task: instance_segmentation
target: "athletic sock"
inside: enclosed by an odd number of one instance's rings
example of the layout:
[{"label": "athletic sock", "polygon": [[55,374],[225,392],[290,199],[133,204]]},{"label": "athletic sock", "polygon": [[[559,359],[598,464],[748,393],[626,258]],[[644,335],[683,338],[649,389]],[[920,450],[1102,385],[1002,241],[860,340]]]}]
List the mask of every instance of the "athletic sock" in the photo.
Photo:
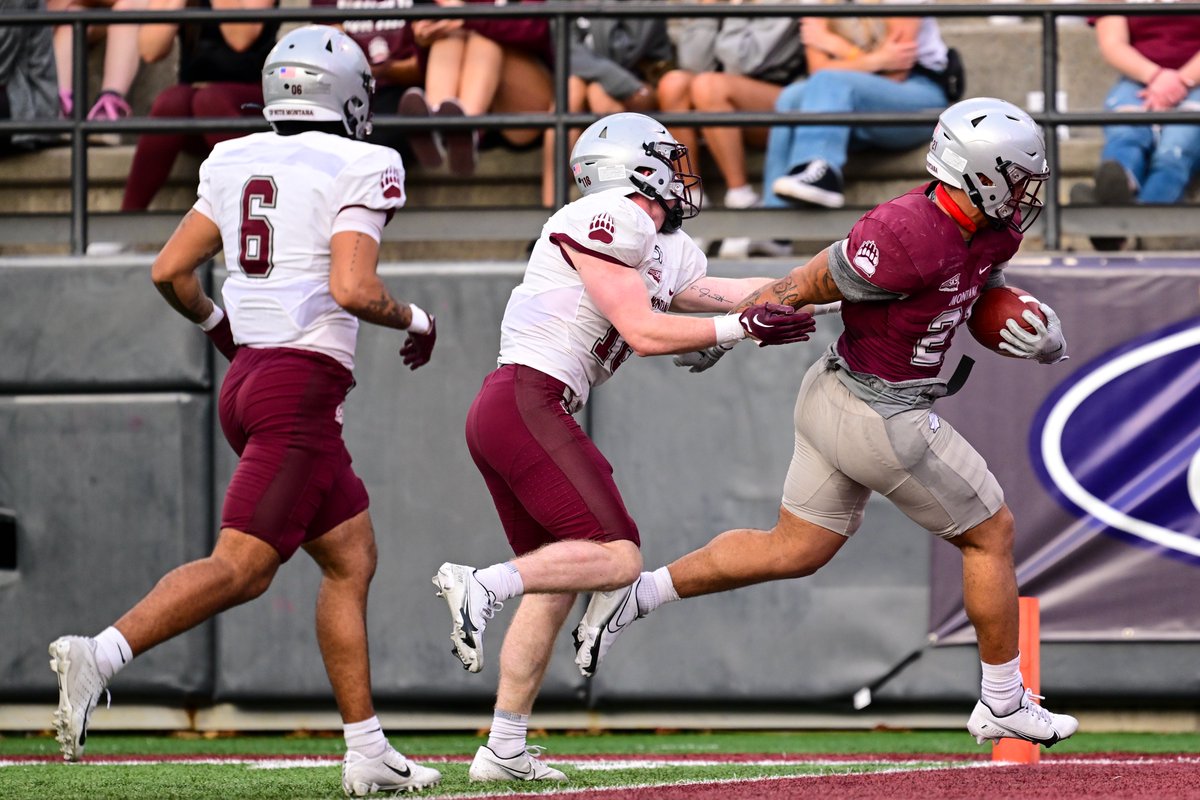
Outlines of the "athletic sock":
[{"label": "athletic sock", "polygon": [[517,596],[522,595],[524,591],[523,582],[519,572],[513,563],[509,561],[493,565],[484,569],[476,570],[475,577],[494,597],[494,601],[502,601]]},{"label": "athletic sock", "polygon": [[662,567],[652,572],[643,572],[636,594],[636,600],[640,616],[644,616],[666,603],[676,601],[680,598],[674,587],[670,573],[667,567]]},{"label": "athletic sock", "polygon": [[133,656],[131,648],[122,633],[111,625],[95,637],[97,666],[106,683],[132,660]]},{"label": "athletic sock", "polygon": [[529,715],[518,714],[497,708],[494,712],[493,721],[486,746],[501,758],[511,758],[521,754],[527,749],[526,740]]},{"label": "athletic sock", "polygon": [[343,724],[343,729],[347,750],[357,752],[368,758],[377,758],[385,752],[388,744],[377,715],[370,718],[356,723]]},{"label": "athletic sock", "polygon": [[982,689],[981,694],[983,702],[998,716],[1005,716],[1019,709],[1023,696],[1023,684],[1019,669],[1020,655],[1018,657],[1004,664],[994,665],[982,662]]}]

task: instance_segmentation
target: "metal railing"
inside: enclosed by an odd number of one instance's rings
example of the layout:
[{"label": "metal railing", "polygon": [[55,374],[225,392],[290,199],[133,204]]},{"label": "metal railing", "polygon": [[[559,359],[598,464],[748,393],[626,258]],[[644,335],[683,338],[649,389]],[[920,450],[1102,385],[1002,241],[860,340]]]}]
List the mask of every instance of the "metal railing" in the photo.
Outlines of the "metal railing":
[{"label": "metal railing", "polygon": [[[132,118],[114,121],[88,121],[84,115],[87,80],[86,26],[90,25],[205,22],[314,22],[331,24],[348,20],[547,17],[553,22],[555,111],[521,114],[491,114],[453,119],[417,119],[395,115],[375,116],[376,128],[400,130],[554,128],[555,203],[560,206],[568,197],[567,130],[589,125],[598,115],[566,113],[571,21],[578,17],[750,17],[817,16],[893,17],[900,16],[971,17],[1016,16],[1042,20],[1041,90],[1049,108],[1030,113],[1044,128],[1051,173],[1044,195],[1047,207],[1038,223],[1048,250],[1061,247],[1063,210],[1059,200],[1059,125],[1103,125],[1131,121],[1128,113],[1059,111],[1056,104],[1058,83],[1058,17],[1090,15],[1200,15],[1200,3],[1147,4],[1143,3],[864,4],[858,5],[704,4],[652,2],[607,2],[551,0],[541,4],[440,6],[425,5],[402,9],[281,8],[262,10],[89,11],[4,13],[0,25],[71,24],[73,31],[73,89],[78,101],[69,120],[0,121],[0,135],[20,133],[69,133],[71,142],[71,189],[70,238],[72,253],[83,254],[88,241],[87,174],[88,159],[87,136],[93,133],[142,133],[265,130],[265,121],[245,118]],[[655,117],[668,126],[873,125],[934,124],[938,111],[902,113],[859,112],[842,114],[794,112],[758,112],[710,113],[655,113]],[[1102,229],[1135,219],[1149,224],[1157,218],[1155,232],[1164,231],[1162,207],[1113,210],[1103,209],[1071,210],[1096,212]],[[1200,111],[1138,113],[1137,124],[1200,123]],[[827,231],[833,222],[854,221],[857,211],[814,211]],[[794,212],[755,211],[765,219],[795,218]],[[783,227],[769,222],[750,228],[777,234]],[[4,214],[0,221],[19,224],[25,215]]]}]

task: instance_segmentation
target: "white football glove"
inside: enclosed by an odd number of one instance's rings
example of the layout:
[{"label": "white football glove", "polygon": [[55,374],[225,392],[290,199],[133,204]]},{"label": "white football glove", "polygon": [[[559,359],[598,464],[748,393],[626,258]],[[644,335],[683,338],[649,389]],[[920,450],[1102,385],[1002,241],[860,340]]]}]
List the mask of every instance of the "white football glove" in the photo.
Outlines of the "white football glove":
[{"label": "white football glove", "polygon": [[715,345],[700,351],[675,355],[672,362],[678,367],[688,367],[690,373],[699,373],[705,371],[715,365],[717,361],[733,348],[736,342],[723,345]]},{"label": "white football glove", "polygon": [[999,336],[1003,339],[998,348],[1021,358],[1031,359],[1043,364],[1052,364],[1067,359],[1065,339],[1059,319],[1051,307],[1043,303],[1038,303],[1046,318],[1045,324],[1032,310],[1025,310],[1021,316],[1035,329],[1032,333],[1025,329],[1014,319],[1007,320],[1005,329],[999,330]]}]

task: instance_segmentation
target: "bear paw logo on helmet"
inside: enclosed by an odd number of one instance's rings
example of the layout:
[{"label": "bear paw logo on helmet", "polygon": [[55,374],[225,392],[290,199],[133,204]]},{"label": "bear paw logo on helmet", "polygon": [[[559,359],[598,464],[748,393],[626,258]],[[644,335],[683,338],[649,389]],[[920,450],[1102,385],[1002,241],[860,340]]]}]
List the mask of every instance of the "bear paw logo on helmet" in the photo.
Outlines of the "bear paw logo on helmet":
[{"label": "bear paw logo on helmet", "polygon": [[605,211],[594,216],[590,222],[588,238],[594,240],[599,241],[605,244],[610,244],[613,242],[615,230],[615,223],[611,215]]}]

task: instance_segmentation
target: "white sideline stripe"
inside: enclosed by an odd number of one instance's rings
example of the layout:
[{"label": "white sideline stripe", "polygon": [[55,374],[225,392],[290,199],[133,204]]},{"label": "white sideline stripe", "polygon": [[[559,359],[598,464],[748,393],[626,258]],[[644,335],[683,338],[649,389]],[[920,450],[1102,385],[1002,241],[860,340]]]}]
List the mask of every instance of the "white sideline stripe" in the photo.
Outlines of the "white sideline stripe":
[{"label": "white sideline stripe", "polygon": [[[554,758],[553,765],[581,771],[610,771],[624,769],[676,767],[757,766],[867,767],[886,763],[894,768],[865,770],[838,774],[886,774],[900,772],[1007,766],[1014,762],[971,761],[930,763],[930,759],[888,760],[839,759],[833,758],[806,759],[802,758],[740,761],[711,759],[679,759],[647,757],[643,758],[571,760]],[[250,769],[324,768],[339,766],[342,757],[326,756],[288,758],[257,758],[241,756],[215,756],[208,758],[138,758],[84,761],[71,767],[92,766],[215,765],[219,766],[242,765]],[[1112,765],[1200,764],[1200,756],[1150,756],[1145,758],[1071,758],[1042,760],[1041,766]],[[618,787],[625,790],[665,785],[694,785],[752,780],[771,780],[796,777],[837,777],[816,775],[796,775],[702,781],[652,783]],[[61,760],[18,758],[0,758],[0,767],[59,765]],[[469,763],[469,756],[414,756],[418,763]],[[617,787],[551,790],[541,794],[573,794],[613,789]]]}]

